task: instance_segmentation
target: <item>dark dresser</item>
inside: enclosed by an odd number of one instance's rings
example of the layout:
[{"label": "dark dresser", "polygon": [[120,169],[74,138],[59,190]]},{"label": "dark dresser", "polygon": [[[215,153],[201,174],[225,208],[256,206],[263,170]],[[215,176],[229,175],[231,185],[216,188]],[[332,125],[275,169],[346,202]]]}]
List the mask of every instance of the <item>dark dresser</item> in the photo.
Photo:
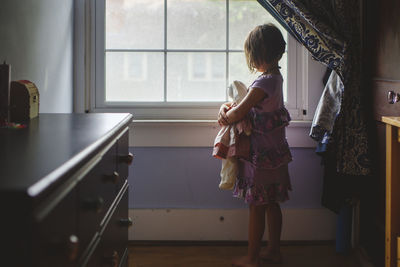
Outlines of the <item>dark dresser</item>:
[{"label": "dark dresser", "polygon": [[127,254],[128,228],[132,223],[128,215],[128,166],[134,158],[128,151],[129,127],[133,115],[112,113],[102,114],[41,114],[36,118],[31,120],[26,129],[0,129],[0,237],[0,266],[50,267],[76,266],[105,267],[128,266]]}]

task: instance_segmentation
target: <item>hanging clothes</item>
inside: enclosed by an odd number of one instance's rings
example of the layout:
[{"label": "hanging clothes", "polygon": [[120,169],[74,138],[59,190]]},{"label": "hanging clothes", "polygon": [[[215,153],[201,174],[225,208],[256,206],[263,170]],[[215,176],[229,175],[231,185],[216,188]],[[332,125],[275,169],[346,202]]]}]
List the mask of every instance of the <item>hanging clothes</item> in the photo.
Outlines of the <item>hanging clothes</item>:
[{"label": "hanging clothes", "polygon": [[329,164],[335,164],[335,168],[338,173],[350,175],[367,175],[371,173],[371,159],[368,144],[367,122],[363,100],[363,91],[361,87],[361,69],[360,64],[361,60],[360,17],[360,4],[358,0],[332,0],[328,1],[310,0],[297,1],[289,0],[257,0],[265,8],[287,29],[289,33],[307,48],[314,58],[336,72],[343,84],[343,92],[342,92],[339,112],[335,118],[329,143],[328,149],[334,150],[336,161]]},{"label": "hanging clothes", "polygon": [[[327,155],[323,159],[325,167],[322,205],[338,213],[338,207],[353,197],[357,195],[357,189],[352,186],[360,179],[367,180],[372,171],[372,157],[370,153],[367,126],[366,104],[364,102],[364,91],[360,83],[362,79],[361,72],[360,0],[330,0],[326,1],[312,0],[256,0],[281,24],[287,29],[289,33],[309,51],[314,59],[322,63],[335,72],[337,84],[325,89],[321,97],[320,104],[314,118],[310,136],[322,141],[320,149]],[[342,84],[338,87],[338,79]]]}]

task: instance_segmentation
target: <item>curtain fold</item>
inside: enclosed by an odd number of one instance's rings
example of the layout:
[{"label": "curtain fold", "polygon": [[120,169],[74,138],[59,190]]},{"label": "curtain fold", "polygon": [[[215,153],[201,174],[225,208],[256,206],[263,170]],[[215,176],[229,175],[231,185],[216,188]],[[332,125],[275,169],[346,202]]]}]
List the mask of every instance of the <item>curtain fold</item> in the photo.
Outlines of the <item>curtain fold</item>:
[{"label": "curtain fold", "polygon": [[[360,4],[358,0],[328,0],[324,1],[316,0],[256,0],[266,9],[286,28],[291,29],[287,31],[306,47],[314,58],[336,72],[343,84],[343,91],[341,97],[337,99],[340,110],[330,127],[316,123],[313,128],[318,127],[327,133],[328,129],[332,129],[329,135],[329,140],[326,153],[330,153],[330,159],[335,159],[325,163],[339,174],[348,175],[369,175],[371,171],[371,162],[368,147],[367,123],[363,101],[364,96],[361,86],[361,70],[360,61],[361,57],[360,16]],[[324,103],[329,103],[326,99],[330,94],[322,94],[319,110],[328,110],[323,107]],[[318,112],[315,115],[320,117],[324,115]]]}]

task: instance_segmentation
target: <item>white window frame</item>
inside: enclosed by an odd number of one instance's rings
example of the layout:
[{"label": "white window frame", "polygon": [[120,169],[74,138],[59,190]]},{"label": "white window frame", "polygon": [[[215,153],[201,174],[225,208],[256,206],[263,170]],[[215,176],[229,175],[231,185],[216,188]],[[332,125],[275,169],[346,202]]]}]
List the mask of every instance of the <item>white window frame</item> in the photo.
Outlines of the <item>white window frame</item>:
[{"label": "white window frame", "polygon": [[[86,88],[90,88],[89,98],[86,102],[85,109],[91,112],[130,112],[139,120],[210,120],[215,119],[219,107],[222,102],[122,102],[105,102],[105,81],[104,77],[105,73],[105,34],[104,30],[105,20],[105,0],[88,0],[85,9],[86,13],[89,17],[86,21],[87,38],[90,40],[86,42],[86,52],[90,55],[88,60],[91,64],[86,64],[86,70],[91,74],[87,77]],[[289,34],[287,47],[288,57],[288,63],[287,67],[288,74],[287,85],[289,102],[285,104],[291,115],[293,120],[309,120],[308,116],[310,112],[304,113],[303,110],[308,110],[307,103],[308,94],[306,85],[302,78],[307,77],[308,73],[308,69],[304,67],[306,61],[303,48]]]}]

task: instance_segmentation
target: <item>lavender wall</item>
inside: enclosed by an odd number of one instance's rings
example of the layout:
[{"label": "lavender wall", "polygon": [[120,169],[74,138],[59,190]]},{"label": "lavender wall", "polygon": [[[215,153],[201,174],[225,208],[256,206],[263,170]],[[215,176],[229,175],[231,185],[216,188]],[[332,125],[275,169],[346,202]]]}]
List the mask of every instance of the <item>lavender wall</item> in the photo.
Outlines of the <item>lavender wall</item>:
[{"label": "lavender wall", "polygon": [[[219,173],[221,164],[220,160],[211,157],[212,148],[203,147],[165,148],[159,147],[152,148],[148,147],[130,147],[131,152],[135,154],[135,160],[131,166],[129,179],[130,185],[130,208],[144,208],[148,209],[171,208],[202,209],[234,209],[247,207],[242,201],[231,197],[231,191],[223,191],[218,188],[219,180]],[[289,193],[291,199],[282,206],[288,208],[321,208],[320,202],[322,185],[322,169],[319,156],[317,156],[312,148],[291,148],[294,160],[288,165],[292,181],[293,191]]]}]

